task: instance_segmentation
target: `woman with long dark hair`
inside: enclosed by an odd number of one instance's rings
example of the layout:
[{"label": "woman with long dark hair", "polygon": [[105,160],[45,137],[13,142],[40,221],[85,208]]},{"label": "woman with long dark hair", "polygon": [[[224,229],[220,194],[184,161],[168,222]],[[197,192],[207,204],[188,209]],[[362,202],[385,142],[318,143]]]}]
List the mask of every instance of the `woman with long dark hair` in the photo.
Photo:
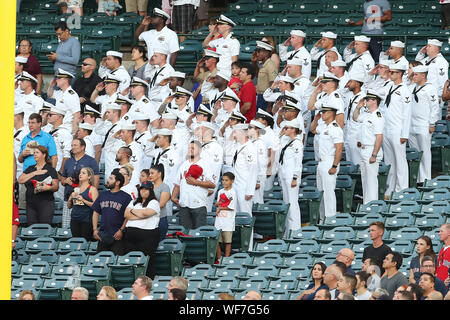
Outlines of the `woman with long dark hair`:
[{"label": "woman with long dark hair", "polygon": [[311,274],[311,280],[312,278],[311,284],[307,287],[305,291],[302,292],[301,295],[296,298],[296,300],[313,300],[317,291],[323,289],[328,289],[328,286],[324,284],[323,279],[324,281],[324,274],[327,267],[326,266],[323,262],[318,262],[313,265],[313,268]]},{"label": "woman with long dark hair", "polygon": [[168,228],[168,223],[167,206],[173,205],[170,199],[171,194],[169,186],[163,182],[164,176],[164,168],[163,164],[158,164],[152,166],[149,171],[148,179],[153,183],[155,195],[157,200],[159,201],[160,209],[161,209],[160,214],[159,228],[160,230],[160,241],[164,239],[166,235]]},{"label": "woman with long dark hair", "polygon": [[155,275],[154,264],[154,254],[159,243],[160,235],[160,231],[158,226],[160,218],[160,207],[159,203],[156,199],[152,182],[145,182],[140,187],[137,199],[129,203],[128,207],[126,208],[124,216],[127,220],[125,232],[125,240],[126,252],[136,251],[140,251],[149,256],[150,257],[146,275],[153,279]]},{"label": "woman with long dark hair", "polygon": [[427,256],[431,256],[434,260],[435,266],[437,261],[435,251],[434,253],[432,241],[428,236],[420,236],[417,240],[416,245],[416,249],[417,255],[411,260],[410,265],[410,269],[409,282],[418,284],[420,280],[421,273],[420,269],[423,257]]},{"label": "woman with long dark hair", "polygon": [[18,179],[19,184],[25,184],[26,188],[26,199],[27,221],[28,225],[37,224],[51,224],[54,213],[54,193],[59,189],[59,184],[57,171],[51,165],[51,161],[49,157],[49,153],[47,148],[43,146],[37,146],[34,150],[34,159],[36,164],[28,167],[21,175]]}]

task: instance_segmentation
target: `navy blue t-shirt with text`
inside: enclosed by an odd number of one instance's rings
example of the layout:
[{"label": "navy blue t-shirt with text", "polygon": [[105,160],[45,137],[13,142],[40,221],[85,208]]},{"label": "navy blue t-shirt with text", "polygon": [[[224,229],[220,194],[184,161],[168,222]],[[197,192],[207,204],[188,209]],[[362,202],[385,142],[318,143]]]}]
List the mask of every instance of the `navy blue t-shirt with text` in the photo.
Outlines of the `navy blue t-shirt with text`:
[{"label": "navy blue t-shirt with text", "polygon": [[125,210],[129,203],[132,199],[129,194],[121,190],[117,192],[113,193],[109,190],[100,193],[98,197],[92,206],[92,210],[100,214],[101,215],[101,219],[99,231],[102,231],[110,235],[114,235],[121,227],[125,219],[124,214]]}]

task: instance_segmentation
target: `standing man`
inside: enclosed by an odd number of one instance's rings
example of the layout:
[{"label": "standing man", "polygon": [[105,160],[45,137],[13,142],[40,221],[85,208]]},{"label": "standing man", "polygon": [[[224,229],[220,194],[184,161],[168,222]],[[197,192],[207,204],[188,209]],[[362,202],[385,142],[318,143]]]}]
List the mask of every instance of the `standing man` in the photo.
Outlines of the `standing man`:
[{"label": "standing man", "polygon": [[405,275],[402,274],[399,270],[402,264],[403,259],[401,253],[393,251],[387,254],[383,262],[383,267],[386,271],[384,276],[381,279],[380,284],[380,288],[388,291],[391,299],[392,299],[397,288],[403,285],[408,285],[408,280]]},{"label": "standing man", "polygon": [[388,253],[392,251],[390,247],[384,243],[382,239],[385,229],[384,223],[380,221],[376,221],[371,223],[369,227],[369,236],[373,243],[369,246],[364,249],[363,254],[362,261],[366,261],[369,257],[371,261],[375,261],[381,270],[381,275],[385,273],[382,264],[382,262]]},{"label": "standing man", "polygon": [[[344,61],[347,63],[347,69],[350,75],[354,72],[364,75],[364,82],[366,86],[373,80],[373,76],[369,73],[375,67],[375,62],[369,51],[369,44],[372,39],[368,37],[363,35],[361,36],[355,36],[353,41],[348,44],[345,48],[343,54]],[[354,48],[356,53],[352,53]]]},{"label": "standing man", "polygon": [[173,0],[172,2],[173,8],[173,12],[172,10],[173,17],[172,19],[174,31],[178,33],[190,33],[194,26],[195,19],[195,15],[196,11],[200,4],[200,0]]},{"label": "standing man", "polygon": [[[274,47],[268,43],[261,41],[256,41],[257,44],[255,49],[256,57],[252,61],[253,66],[257,71],[258,76],[257,81],[256,90],[257,88],[257,107],[266,110],[267,108],[267,102],[264,100],[263,95],[267,88],[270,88],[278,74],[278,70],[276,66],[274,61],[270,58]],[[258,69],[258,63],[261,63],[262,67]]]},{"label": "standing man", "polygon": [[[360,100],[356,107],[352,116],[353,120],[361,124],[357,140],[360,144],[360,161],[361,175],[363,194],[363,203],[365,204],[373,200],[378,200],[378,174],[379,164],[383,157],[383,153],[382,149],[384,126],[385,121],[379,109],[381,98],[377,93],[369,91],[364,98]],[[366,109],[361,111],[365,101]]]},{"label": "standing man", "polygon": [[85,58],[81,64],[82,77],[76,79],[72,87],[79,97],[81,110],[83,114],[86,103],[89,103],[92,94],[96,87],[102,80],[95,72],[97,64],[95,59],[91,58]]},{"label": "standing man", "polygon": [[[194,77],[196,81],[201,82],[201,84],[197,90],[193,92],[193,99],[197,98],[198,94],[200,93],[202,97],[202,104],[209,107],[209,93],[213,88],[213,80],[218,70],[216,66],[219,61],[220,56],[217,52],[207,49],[204,50],[204,55],[201,60],[197,62],[195,71],[194,72]],[[204,66],[204,72],[200,72],[200,67]]]},{"label": "standing man", "polygon": [[[123,238],[123,232],[125,228],[127,220],[124,217],[124,213],[126,208],[132,199],[129,194],[121,190],[125,180],[123,175],[119,171],[119,169],[114,169],[106,183],[106,187],[108,191],[101,192],[92,206],[93,214],[92,218],[93,230],[93,235],[95,239],[99,241],[97,249],[97,252],[110,251],[117,255],[121,255],[125,254],[125,248]],[[99,226],[99,216],[102,216]]]},{"label": "standing man", "polygon": [[390,4],[387,0],[366,0],[363,5],[364,11],[364,18],[356,22],[352,20],[348,20],[348,24],[352,26],[362,26],[362,33],[366,34],[371,36],[370,45],[370,52],[374,60],[378,63],[379,56],[382,49],[383,44],[381,35],[383,34],[383,26],[386,21],[392,21],[392,13],[391,9]]},{"label": "standing man", "polygon": [[187,229],[195,229],[200,227],[206,225],[207,203],[208,189],[214,189],[215,185],[213,182],[212,173],[209,164],[205,159],[201,158],[201,143],[195,140],[190,143],[188,159],[179,166],[174,189],[173,190],[171,200],[180,207],[179,216],[180,224]]},{"label": "standing man", "polygon": [[23,110],[24,114],[24,123],[27,123],[30,115],[34,113],[39,113],[43,106],[44,101],[41,97],[36,94],[35,89],[38,83],[37,79],[24,70],[19,78],[19,87],[22,91],[16,98],[15,102],[15,106],[19,107]]},{"label": "standing man", "polygon": [[408,66],[401,63],[391,64],[390,71],[391,79],[394,83],[387,89],[388,92],[385,98],[385,128],[383,140],[383,148],[386,165],[391,165],[387,181],[388,186],[384,197],[387,199],[393,191],[398,192],[409,187],[409,178],[408,165],[406,157],[406,143],[409,137],[411,121],[411,94],[403,80],[403,74],[408,70]]},{"label": "standing man", "polygon": [[149,89],[148,96],[150,100],[154,102],[159,106],[162,102],[161,92],[165,86],[166,82],[165,80],[170,78],[170,77],[175,71],[171,65],[167,62],[167,58],[169,54],[168,49],[163,47],[154,47],[152,52],[154,52],[145,68],[144,74],[145,80],[149,81]]},{"label": "standing man", "polygon": [[[329,51],[334,51],[338,56],[338,60],[341,60],[342,58],[335,46],[337,36],[338,35],[330,31],[322,32],[322,38],[317,41],[314,45],[310,52],[312,61],[317,61],[317,73],[316,77],[322,76],[325,71],[328,71],[328,66],[326,65],[325,56]],[[319,51],[319,47],[324,50]]]},{"label": "standing man", "polygon": [[254,84],[253,79],[255,78],[256,74],[255,70],[253,66],[249,64],[246,64],[242,66],[239,77],[243,84],[238,93],[238,96],[240,100],[240,112],[247,118],[247,122],[253,120],[256,114],[257,106],[257,90]]},{"label": "standing man", "polygon": [[[145,41],[147,48],[147,56],[152,58],[155,47],[167,47],[170,53],[167,58],[167,60],[172,67],[175,67],[176,62],[179,50],[179,43],[177,34],[166,26],[167,19],[170,19],[170,15],[158,8],[154,8],[150,17],[146,16],[136,30],[135,35],[136,40]],[[149,30],[151,24],[153,28]]]},{"label": "standing man", "polygon": [[232,29],[236,24],[230,19],[223,15],[220,15],[219,19],[217,19],[216,24],[217,31],[222,37],[213,40],[206,43],[204,41],[204,47],[208,47],[220,54],[219,63],[218,61],[217,67],[219,70],[231,72],[231,63],[237,61],[240,51],[240,44],[238,40],[233,36]]},{"label": "standing man", "polygon": [[149,87],[148,83],[144,80],[136,77],[133,77],[130,87],[131,87],[131,94],[135,101],[131,106],[130,110],[128,111],[128,115],[133,119],[138,113],[143,113],[149,116],[150,123],[152,127],[157,127],[159,118],[159,115],[157,111],[157,104],[149,100],[150,99],[146,96],[146,92]]},{"label": "standing man", "polygon": [[441,240],[444,244],[438,255],[438,259],[436,271],[436,276],[443,281],[446,285],[448,287],[450,283],[450,277],[449,273],[450,263],[450,223],[445,223],[440,227],[439,234],[440,242]]},{"label": "standing man", "polygon": [[111,74],[116,76],[120,79],[120,83],[118,89],[119,93],[123,94],[126,89],[130,86],[131,78],[128,72],[122,64],[123,53],[116,51],[110,50],[106,52],[105,66],[102,65],[99,69],[99,76],[103,78],[108,74]]},{"label": "standing man", "polygon": [[[294,59],[294,58],[302,60],[302,76],[309,79],[311,75],[311,56],[307,49],[306,49],[304,45],[305,41],[306,33],[301,30],[290,30],[290,36],[284,43],[279,45],[279,53],[281,61],[288,61]],[[287,51],[289,46],[291,46],[295,49],[292,51]]]},{"label": "standing man", "polygon": [[80,43],[77,38],[71,36],[70,30],[67,25],[66,21],[60,21],[56,24],[55,29],[56,34],[60,42],[56,50],[56,52],[52,52],[46,55],[49,61],[54,62],[53,68],[56,75],[59,71],[59,69],[63,69],[72,74],[76,74],[76,67],[77,67],[81,52],[81,47]]},{"label": "standing man", "polygon": [[[107,74],[103,79],[103,81],[99,82],[96,86],[92,92],[90,96],[90,102],[95,104],[99,106],[99,110],[102,117],[106,110],[103,106],[109,103],[114,103],[118,97],[119,93],[118,89],[120,84],[121,80],[117,75],[111,74]],[[104,94],[99,95],[102,91]]]},{"label": "standing man", "polygon": [[[311,131],[315,134],[319,135],[319,150],[318,148],[319,163],[317,169],[317,186],[320,191],[325,191],[320,204],[320,218],[322,221],[327,217],[331,217],[336,215],[336,197],[335,193],[336,181],[343,150],[343,130],[336,121],[337,108],[332,105],[327,106],[323,106],[320,111],[311,124]],[[323,126],[318,127],[318,121],[320,117],[324,122]]]},{"label": "standing man", "polygon": [[137,142],[134,139],[136,131],[136,125],[131,123],[132,122],[129,121],[121,123],[120,128],[121,129],[119,134],[120,138],[124,143],[126,147],[131,148],[132,154],[129,159],[130,163],[134,168],[130,183],[134,186],[139,183],[139,179],[141,171],[144,167],[143,168],[144,154],[141,145]]},{"label": "standing man", "polygon": [[[409,65],[409,61],[405,58],[404,53],[405,44],[403,42],[399,41],[391,41],[391,42],[390,46],[386,52],[387,53],[380,53],[380,57],[379,61],[385,60],[389,58],[389,57],[393,59],[392,64],[394,64],[401,63],[405,65]],[[408,77],[408,73],[405,73],[403,77],[403,81],[406,82]]]},{"label": "standing man", "polygon": [[435,124],[441,117],[441,108],[439,104],[439,95],[434,85],[427,81],[428,67],[423,65],[419,65],[412,68],[413,74],[412,80],[415,84],[412,94],[413,96],[411,108],[411,126],[409,138],[410,147],[422,152],[418,176],[418,183],[423,184],[425,180],[431,180],[431,168],[432,164],[431,147],[431,143],[432,135],[435,130]]}]

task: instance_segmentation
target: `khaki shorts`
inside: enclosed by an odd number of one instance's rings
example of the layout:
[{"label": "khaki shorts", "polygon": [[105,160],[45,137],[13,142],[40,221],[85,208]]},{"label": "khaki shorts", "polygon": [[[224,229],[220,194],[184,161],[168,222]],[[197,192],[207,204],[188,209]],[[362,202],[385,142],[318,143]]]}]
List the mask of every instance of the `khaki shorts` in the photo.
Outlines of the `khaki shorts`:
[{"label": "khaki shorts", "polygon": [[220,243],[224,243],[229,244],[227,243],[232,243],[232,241],[233,231],[222,231],[220,235],[219,240]]},{"label": "khaki shorts", "polygon": [[126,8],[126,12],[135,12],[142,11],[147,12],[148,0],[126,0],[125,2]]}]

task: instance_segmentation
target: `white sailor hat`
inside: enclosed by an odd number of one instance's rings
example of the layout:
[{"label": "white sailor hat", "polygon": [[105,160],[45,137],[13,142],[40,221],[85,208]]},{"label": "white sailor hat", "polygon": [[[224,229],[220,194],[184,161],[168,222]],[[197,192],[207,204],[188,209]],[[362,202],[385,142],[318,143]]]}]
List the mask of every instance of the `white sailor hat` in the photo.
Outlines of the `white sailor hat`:
[{"label": "white sailor hat", "polygon": [[332,61],[331,64],[332,67],[345,67],[348,65],[344,62],[346,61],[340,60],[334,60],[336,61]]},{"label": "white sailor hat", "polygon": [[152,16],[156,16],[166,19],[170,19],[170,15],[168,14],[164,11],[158,8],[154,8],[152,12]]},{"label": "white sailor hat", "polygon": [[391,60],[385,59],[381,60],[379,60],[378,65],[383,65],[389,67],[390,67],[391,63]]},{"label": "white sailor hat", "polygon": [[153,50],[154,53],[158,53],[163,54],[167,56],[170,55],[170,52],[168,48],[164,46],[156,46],[158,47],[154,47]]},{"label": "white sailor hat", "polygon": [[224,24],[229,25],[233,27],[237,24],[230,19],[224,15],[222,14],[216,21],[217,24]]},{"label": "white sailor hat", "polygon": [[217,125],[211,122],[206,121],[202,121],[200,124],[201,127],[203,127],[213,130],[215,132],[219,129]]},{"label": "white sailor hat", "polygon": [[358,35],[360,36],[355,36],[354,39],[355,41],[366,42],[370,42],[371,40],[371,38],[364,35]]},{"label": "white sailor hat", "polygon": [[88,130],[92,131],[94,130],[94,126],[91,124],[87,123],[83,122],[85,123],[81,123],[79,126],[80,129]]},{"label": "white sailor hat", "polygon": [[45,100],[43,102],[43,105],[41,109],[40,108],[40,112],[42,110],[50,111],[50,109],[55,107],[56,106],[51,103]]},{"label": "white sailor hat", "polygon": [[255,120],[251,120],[249,124],[249,126],[253,126],[259,129],[260,130],[260,134],[264,135],[265,133],[265,126],[260,122]]},{"label": "white sailor hat", "polygon": [[141,112],[136,112],[133,116],[134,120],[149,120],[150,118],[150,117],[147,113]]},{"label": "white sailor hat", "polygon": [[220,58],[221,54],[215,51],[207,49],[204,49],[204,51],[205,57],[209,57]]},{"label": "white sailor hat", "polygon": [[103,78],[103,82],[108,83],[113,83],[120,84],[122,80],[116,75],[114,74],[108,74]]},{"label": "white sailor hat", "polygon": [[335,39],[337,38],[337,34],[334,33],[330,31],[325,31],[327,32],[321,32],[322,37],[324,38]]},{"label": "white sailor hat", "polygon": [[236,110],[234,110],[231,115],[230,118],[231,119],[240,120],[238,121],[246,122],[247,120],[247,119],[240,111]]},{"label": "white sailor hat", "polygon": [[23,107],[22,107],[19,105],[15,105],[14,108],[14,115],[21,114],[19,113],[24,113],[24,111]]},{"label": "white sailor hat", "polygon": [[397,40],[395,41],[391,41],[390,46],[393,47],[404,48],[405,46],[406,45],[402,42]]},{"label": "white sailor hat", "polygon": [[295,119],[287,121],[285,121],[284,126],[285,127],[289,127],[300,128],[300,124],[298,120],[297,119],[296,117]]},{"label": "white sailor hat", "polygon": [[409,64],[402,61],[398,61],[396,62],[390,62],[390,69],[393,70],[398,70],[405,71],[409,69]]},{"label": "white sailor hat", "polygon": [[21,63],[23,64],[27,63],[28,58],[26,57],[20,56],[16,56],[15,58],[15,62]]},{"label": "white sailor hat", "polygon": [[202,104],[200,104],[196,112],[196,114],[211,115],[213,115],[213,112],[208,108],[204,105]]},{"label": "white sailor hat", "polygon": [[118,94],[116,98],[115,103],[120,105],[123,104],[128,104],[130,105],[134,104],[134,101],[130,99],[126,96],[119,94]]},{"label": "white sailor hat", "polygon": [[89,114],[99,116],[102,114],[100,112],[89,105],[86,104],[84,108],[83,114]]},{"label": "white sailor hat", "polygon": [[120,129],[123,130],[136,130],[136,125],[130,122],[125,121],[120,124]]},{"label": "white sailor hat", "polygon": [[23,72],[19,78],[20,81],[24,81],[25,80],[33,82],[38,83],[38,80],[33,76],[27,72],[25,71],[23,71]]},{"label": "white sailor hat", "polygon": [[364,99],[370,98],[374,98],[378,100],[379,101],[383,100],[382,99],[381,95],[376,91],[372,90],[368,90],[365,95]]},{"label": "white sailor hat", "polygon": [[155,134],[158,135],[171,136],[173,133],[173,131],[167,128],[163,128],[155,130]]},{"label": "white sailor hat", "polygon": [[412,70],[414,73],[424,73],[428,72],[428,66],[424,65],[420,65],[413,67]]},{"label": "white sailor hat", "polygon": [[258,41],[257,39],[256,44],[256,49],[261,49],[266,50],[271,52],[274,48],[271,44],[268,43],[263,41]]},{"label": "white sailor hat", "polygon": [[234,130],[248,130],[248,124],[244,123],[239,123],[235,125],[231,128]]},{"label": "white sailor hat", "polygon": [[230,81],[231,79],[231,70],[225,70],[221,69],[217,71],[216,76],[218,76],[226,80],[226,81]]},{"label": "white sailor hat", "polygon": [[295,79],[287,75],[282,76],[284,75],[280,76],[279,76],[278,80],[283,81],[289,83],[294,83]]},{"label": "white sailor hat", "polygon": [[163,113],[161,116],[162,119],[173,120],[177,120],[178,116],[174,113],[169,110],[168,111]]},{"label": "white sailor hat", "polygon": [[123,58],[123,54],[120,52],[112,50],[110,50],[106,52],[106,56],[112,56],[120,58]]},{"label": "white sailor hat", "polygon": [[179,78],[185,79],[186,77],[186,73],[175,71],[174,72],[173,71],[171,75],[170,73],[170,77]]},{"label": "white sailor hat", "polygon": [[137,77],[133,77],[131,82],[130,85],[131,86],[142,86],[147,88],[149,87],[149,83],[146,81],[142,79]]},{"label": "white sailor hat", "polygon": [[59,114],[64,116],[66,113],[66,111],[58,108],[55,106],[54,106],[50,108],[50,112],[52,113]]},{"label": "white sailor hat", "polygon": [[190,97],[192,96],[192,92],[182,87],[178,86],[176,87],[176,91],[174,95],[176,97]]},{"label": "white sailor hat", "polygon": [[290,33],[290,35],[293,35],[302,37],[306,37],[306,33],[301,30],[291,30]]},{"label": "white sailor hat", "polygon": [[105,110],[121,110],[121,106],[119,104],[115,103],[106,103],[105,106]]},{"label": "white sailor hat", "polygon": [[324,72],[323,77],[321,81],[322,82],[335,81],[339,82],[340,80],[337,76],[330,72]]},{"label": "white sailor hat", "polygon": [[364,75],[364,74],[356,72],[351,72],[349,75],[349,80],[352,80],[357,81],[363,83],[365,82]]},{"label": "white sailor hat", "polygon": [[56,76],[58,78],[74,78],[74,75],[71,73],[64,70],[60,68],[58,68]]},{"label": "white sailor hat", "polygon": [[236,102],[240,102],[240,100],[236,93],[230,88],[228,86],[225,90],[224,95],[219,99],[224,100],[232,100]]},{"label": "white sailor hat", "polygon": [[302,66],[303,64],[302,60],[296,57],[293,57],[293,58],[286,61],[287,65],[293,65]]},{"label": "white sailor hat", "polygon": [[440,41],[436,39],[428,39],[427,44],[430,45],[434,45],[440,47],[442,46],[443,42]]}]

